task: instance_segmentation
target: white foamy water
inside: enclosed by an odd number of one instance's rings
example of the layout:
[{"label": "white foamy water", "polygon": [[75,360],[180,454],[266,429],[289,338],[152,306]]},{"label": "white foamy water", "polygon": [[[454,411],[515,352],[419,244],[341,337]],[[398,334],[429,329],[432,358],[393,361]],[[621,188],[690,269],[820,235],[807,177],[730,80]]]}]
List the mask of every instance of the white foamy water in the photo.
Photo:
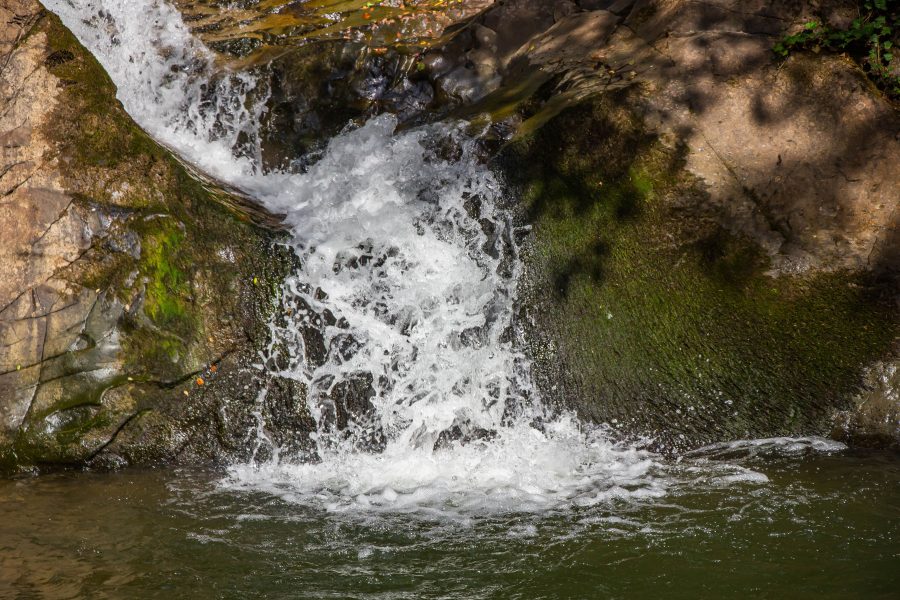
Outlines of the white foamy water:
[{"label": "white foamy water", "polygon": [[[149,133],[203,171],[247,193],[273,212],[285,213],[301,268],[284,283],[284,313],[271,323],[272,347],[259,361],[274,374],[303,382],[318,431],[313,434],[319,460],[305,463],[275,459],[233,466],[224,487],[266,490],[300,502],[314,502],[336,511],[357,510],[520,511],[664,496],[672,478],[652,453],[615,443],[604,429],[585,426],[569,415],[549,415],[531,387],[528,359],[518,351],[511,325],[518,272],[516,253],[507,222],[495,209],[503,191],[492,172],[479,162],[472,143],[456,126],[440,125],[397,134],[393,117],[383,116],[332,140],[322,158],[304,173],[263,173],[256,135],[266,96],[251,73],[215,73],[211,53],[189,33],[176,10],[159,0],[46,0],[45,5],[58,14],[110,73],[126,111]],[[738,467],[728,472],[742,481],[761,482]],[[260,443],[266,442],[265,423],[260,424]]]}]

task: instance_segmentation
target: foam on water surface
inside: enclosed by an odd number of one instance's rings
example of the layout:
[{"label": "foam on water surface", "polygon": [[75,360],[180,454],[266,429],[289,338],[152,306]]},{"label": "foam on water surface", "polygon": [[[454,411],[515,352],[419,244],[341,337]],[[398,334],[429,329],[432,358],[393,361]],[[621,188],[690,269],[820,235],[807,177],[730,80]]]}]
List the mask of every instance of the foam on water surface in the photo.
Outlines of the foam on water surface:
[{"label": "foam on water surface", "polygon": [[[116,84],[122,105],[145,130],[204,172],[255,197],[266,208],[285,215],[301,266],[284,284],[285,313],[271,323],[272,346],[259,361],[274,374],[304,383],[308,405],[318,424],[316,462],[293,462],[274,459],[233,466],[222,487],[268,491],[293,501],[315,503],[333,511],[366,510],[462,512],[543,510],[664,496],[676,475],[653,453],[615,442],[604,428],[583,425],[570,415],[547,413],[531,384],[528,359],[517,349],[512,319],[519,265],[509,225],[496,207],[503,192],[493,173],[478,160],[473,144],[457,126],[441,124],[395,134],[396,120],[385,115],[333,139],[320,160],[303,173],[263,173],[258,145],[258,125],[265,103],[265,90],[251,73],[216,73],[211,52],[190,34],[176,9],[159,0],[47,0],[44,5],[55,11],[104,66]],[[357,417],[341,432],[335,426],[334,396],[343,385],[370,388],[372,414]],[[766,478],[741,467],[720,467],[721,481],[759,483]],[[315,356],[302,331],[314,326],[324,342],[325,356]],[[265,428],[261,423],[259,441],[265,444]],[[441,439],[450,430],[458,436]]]}]

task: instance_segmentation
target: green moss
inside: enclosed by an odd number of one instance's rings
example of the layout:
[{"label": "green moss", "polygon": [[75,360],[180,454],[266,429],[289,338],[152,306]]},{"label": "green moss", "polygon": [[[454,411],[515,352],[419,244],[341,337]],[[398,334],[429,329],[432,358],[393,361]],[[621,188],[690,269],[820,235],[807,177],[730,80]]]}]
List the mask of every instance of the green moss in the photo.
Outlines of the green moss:
[{"label": "green moss", "polygon": [[[102,366],[122,365],[112,377],[79,376],[92,368],[91,355],[73,349],[55,360],[56,373],[43,382],[40,391],[51,405],[32,411],[13,440],[0,440],[0,470],[14,470],[24,465],[56,466],[83,463],[102,442],[108,440],[125,417],[146,410],[151,416],[138,418],[128,427],[152,424],[154,439],[133,442],[158,447],[157,457],[169,456],[178,422],[196,399],[173,393],[169,385],[182,380],[227,353],[244,351],[263,340],[277,290],[291,266],[290,253],[273,250],[273,233],[253,223],[271,222],[230,194],[195,178],[178,160],[139,129],[115,98],[115,87],[102,68],[53,15],[46,11],[29,33],[46,35],[48,46],[44,65],[61,81],[60,92],[41,137],[52,142],[63,183],[76,211],[106,215],[111,225],[79,259],[54,276],[99,292],[98,301],[87,318],[105,336],[113,326],[123,351]],[[104,393],[129,381],[137,382],[109,395]],[[126,308],[114,326],[106,322]],[[222,258],[225,246],[233,258]]]},{"label": "green moss", "polygon": [[189,293],[188,278],[176,263],[184,236],[177,228],[172,227],[143,239],[141,270],[147,279],[144,311],[157,325],[181,330],[185,328],[188,309],[186,298]]},{"label": "green moss", "polygon": [[844,406],[859,382],[862,367],[887,353],[900,328],[896,315],[862,275],[838,273],[773,278],[767,275],[768,260],[753,243],[724,231],[713,217],[703,213],[696,189],[682,168],[680,153],[641,133],[640,124],[623,112],[614,98],[568,110],[542,130],[509,148],[504,158],[510,180],[521,187],[526,220],[534,226],[534,237],[525,257],[532,275],[523,292],[527,311],[537,324],[533,350],[549,384],[563,379],[558,394],[595,420],[629,422],[637,431],[660,431],[664,437],[684,434],[690,444],[722,438],[821,431],[834,408]]},{"label": "green moss", "polygon": [[[136,292],[143,289],[142,318],[139,314],[125,319],[122,325],[128,372],[166,379],[179,375],[186,359],[203,340],[204,315],[194,300],[192,286],[198,272],[209,266],[215,248],[230,241],[239,247],[259,234],[235,218],[232,206],[224,211],[215,194],[189,174],[181,164],[136,125],[115,98],[115,87],[103,69],[54,15],[47,15],[38,26],[47,34],[49,48],[48,67],[65,85],[53,119],[53,135],[66,177],[82,186],[73,191],[80,203],[121,215],[123,206],[128,213],[121,225],[139,235],[141,254],[137,260],[127,254],[98,250],[102,256],[91,256],[75,268],[71,278],[86,286],[111,292],[126,306],[137,301]],[[213,313],[220,313],[233,299],[222,291],[216,295],[222,302]],[[123,285],[135,270],[139,275],[131,287]],[[226,278],[233,275],[227,266],[216,265]]]},{"label": "green moss", "polygon": [[125,161],[132,161],[137,156],[159,158],[163,152],[128,117],[115,100],[116,88],[112,81],[96,60],[85,52],[73,34],[63,27],[56,17],[47,15],[38,26],[47,33],[49,54],[46,63],[51,73],[62,80],[65,86],[63,110],[67,112],[65,121],[60,120],[58,124],[65,127],[64,134],[55,137],[64,144],[64,156],[78,163],[75,167],[88,165],[113,168]]}]

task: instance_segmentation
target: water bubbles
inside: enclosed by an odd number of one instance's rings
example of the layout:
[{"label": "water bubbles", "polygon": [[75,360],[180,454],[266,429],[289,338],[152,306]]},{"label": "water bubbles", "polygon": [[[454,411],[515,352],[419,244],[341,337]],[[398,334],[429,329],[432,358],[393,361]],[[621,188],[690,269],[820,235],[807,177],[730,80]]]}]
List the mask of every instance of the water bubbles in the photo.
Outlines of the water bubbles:
[{"label": "water bubbles", "polygon": [[[199,169],[255,198],[273,212],[283,214],[300,267],[282,285],[282,304],[270,323],[271,342],[258,363],[268,377],[297,382],[318,429],[308,434],[316,448],[315,460],[298,461],[276,442],[261,412],[257,410],[252,463],[232,465],[223,487],[266,491],[294,502],[311,503],[334,512],[389,511],[453,514],[537,511],[659,498],[671,483],[657,456],[616,440],[608,429],[582,424],[572,415],[546,410],[531,382],[529,361],[514,343],[514,311],[519,273],[514,230],[498,206],[503,192],[499,180],[479,159],[475,143],[453,124],[442,124],[396,133],[396,119],[386,114],[334,138],[320,158],[303,173],[262,171],[257,132],[267,97],[250,72],[216,74],[209,51],[189,33],[176,10],[161,0],[49,0],[45,1],[92,51],[115,81],[122,104],[142,127]],[[731,473],[725,480],[761,481],[750,472]],[[516,534],[530,537],[536,533],[526,528]],[[267,397],[264,389],[256,400],[259,406]]]}]

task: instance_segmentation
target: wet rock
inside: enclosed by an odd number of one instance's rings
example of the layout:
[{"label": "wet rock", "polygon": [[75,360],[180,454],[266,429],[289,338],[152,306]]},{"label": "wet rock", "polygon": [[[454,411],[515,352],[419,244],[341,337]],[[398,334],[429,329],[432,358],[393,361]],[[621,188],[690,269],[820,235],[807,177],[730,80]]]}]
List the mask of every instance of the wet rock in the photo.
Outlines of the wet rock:
[{"label": "wet rock", "polygon": [[[856,67],[840,57],[797,56],[778,66],[769,52],[773,41],[805,18],[845,19],[845,3],[623,1],[570,3],[566,0],[511,0],[496,4],[451,36],[447,45],[420,54],[341,41],[307,45],[270,63],[270,109],[264,128],[266,165],[302,169],[328,138],[351,121],[390,109],[411,123],[458,108],[498,115],[500,138],[519,136],[501,158],[511,183],[520,187],[526,277],[519,327],[536,362],[536,379],[547,401],[577,408],[584,417],[655,437],[664,450],[738,437],[826,432],[836,410],[841,412],[841,434],[854,443],[892,444],[894,371],[876,366],[860,391],[866,364],[892,365],[896,354],[900,244],[896,208],[898,161],[896,110],[874,92]],[[247,223],[278,220],[249,211],[239,197],[193,178],[131,123],[99,67],[34,0],[11,0],[0,7],[3,109],[0,119],[0,463],[15,466],[152,464],[165,461],[212,462],[230,456],[266,458],[278,447],[295,457],[313,456],[305,385],[250,370],[268,337],[264,326],[292,256],[276,249],[277,233]],[[360,373],[328,386],[321,405],[338,435],[354,435],[366,449],[382,449],[385,435],[374,421],[372,378]],[[298,329],[313,365],[331,352],[349,358],[358,350],[348,334],[326,349],[322,324],[347,326],[324,313]],[[487,439],[492,433],[460,423],[427,440],[437,446]],[[460,344],[484,343],[475,329],[461,334]],[[274,351],[272,360],[289,365],[290,355]],[[247,444],[259,430],[270,443]],[[339,267],[357,268],[363,252]]]},{"label": "wet rock", "polygon": [[579,8],[575,3],[570,0],[558,0],[554,6],[553,13],[554,21],[558,21],[576,12],[578,12]]},{"label": "wet rock", "polygon": [[[242,440],[242,447],[252,447],[261,441],[266,442],[266,446],[270,453],[277,450],[280,459],[298,461],[315,459],[315,447],[308,434],[316,429],[316,424],[309,412],[306,402],[307,391],[304,385],[294,380],[276,377],[270,377],[262,387],[265,391],[264,412],[259,415],[257,425],[263,425],[265,433],[263,440],[259,440],[258,435],[251,426],[248,431],[247,439]],[[257,453],[252,458],[259,461],[264,461],[271,457]]]},{"label": "wet rock", "polygon": [[361,449],[368,451],[382,451],[386,444],[386,437],[377,418],[372,400],[375,396],[372,373],[360,372],[347,375],[336,381],[332,375],[315,384],[318,389],[324,391],[318,399],[322,416],[319,420],[319,430],[337,434],[343,439],[350,439]]},{"label": "wet rock", "polygon": [[508,0],[492,7],[486,12],[481,21],[484,26],[496,32],[496,49],[497,57],[501,64],[506,64],[514,53],[520,49],[530,38],[547,30],[555,22],[554,11],[557,4],[556,0]]},{"label": "wet rock", "polygon": [[465,65],[460,66],[439,79],[438,83],[446,95],[458,102],[465,104],[474,102],[483,98],[491,91],[499,86],[499,79],[491,66],[483,64],[481,65],[471,62]]},{"label": "wet rock", "polygon": [[454,67],[434,53],[414,62],[410,56],[391,49],[379,53],[360,43],[341,41],[330,41],[298,48],[287,55],[271,62],[266,68],[270,109],[263,119],[263,158],[267,167],[301,169],[316,158],[326,142],[352,122],[361,122],[377,114],[390,112],[396,115],[401,123],[413,122],[425,115],[435,101],[435,81]]},{"label": "wet rock", "polygon": [[[776,65],[770,46],[795,24],[808,19],[841,18],[845,3],[635,1],[583,2],[573,11],[569,2],[506,2],[492,6],[443,45],[421,55],[416,72],[436,90],[432,103],[410,102],[405,115],[424,110],[472,117],[486,113],[499,121],[491,130],[500,138],[537,136],[525,156],[526,225],[533,225],[532,252],[526,254],[526,306],[521,324],[537,362],[538,378],[547,400],[577,407],[585,417],[615,423],[629,431],[657,436],[660,447],[673,448],[754,435],[827,433],[833,411],[850,406],[866,365],[886,355],[897,332],[898,239],[893,190],[898,189],[897,112],[871,89],[857,67],[838,57],[797,56]],[[549,215],[558,216],[571,246],[547,235]],[[610,217],[597,217],[601,205]]]},{"label": "wet rock", "polygon": [[362,49],[359,44],[325,43],[301,47],[285,57],[275,60],[266,67],[269,110],[262,120],[263,154],[264,162],[271,168],[303,168],[305,157],[314,156],[326,141],[346,126],[348,121],[363,116],[373,102],[385,92],[388,85],[387,76],[380,75],[374,67],[358,64]]},{"label": "wet rock", "polygon": [[833,419],[834,429],[832,436],[853,446],[900,449],[900,360],[888,363],[880,362],[868,369],[864,379],[864,390],[855,398],[855,405],[852,409],[838,412]]},{"label": "wet rock", "polygon": [[432,51],[425,54],[421,61],[423,66],[423,70],[427,72],[432,78],[436,79],[450,71],[453,67],[452,63],[442,52],[436,51]]},{"label": "wet rock", "polygon": [[602,8],[616,15],[625,15],[630,11],[635,4],[635,0],[614,0],[616,1],[606,3],[609,5]]},{"label": "wet rock", "polygon": [[[263,213],[242,211],[244,200],[193,178],[178,161],[136,127],[115,99],[115,88],[97,63],[54,17],[32,0],[21,0],[0,6],[0,51],[3,55],[0,172],[0,467],[1,471],[86,465],[107,466],[178,461],[213,462],[243,451],[256,396],[246,394],[257,376],[246,368],[266,341],[266,322],[277,286],[292,264],[290,255],[276,247],[280,234],[252,224]],[[269,401],[282,405],[277,386]],[[296,400],[296,389],[284,392]]]},{"label": "wet rock", "polygon": [[398,116],[399,120],[405,122],[413,119],[425,113],[434,100],[434,90],[430,82],[426,80],[411,81],[409,78],[405,78],[385,96],[384,101],[388,111]]},{"label": "wet rock", "polygon": [[[776,64],[770,46],[794,23],[833,9],[774,2],[740,3],[724,1],[707,3],[638,1],[623,21],[605,10],[571,15],[530,39],[510,65],[538,65],[549,74],[520,107],[519,140],[505,153],[510,179],[519,181],[524,223],[534,228],[525,250],[526,277],[520,326],[536,361],[537,380],[546,400],[576,407],[583,416],[657,439],[660,449],[684,448],[723,439],[775,435],[828,434],[833,413],[853,406],[867,366],[896,354],[895,341],[900,335],[896,190],[900,188],[900,122],[895,108],[871,88],[857,66],[836,56],[797,56]],[[875,419],[848,417],[849,440],[865,439],[863,422],[876,431]],[[501,90],[519,76],[510,68]]]},{"label": "wet rock", "polygon": [[477,23],[473,25],[473,32],[474,38],[479,48],[486,52],[496,52],[498,48],[498,39],[497,32],[481,24]]},{"label": "wet rock", "polygon": [[452,447],[454,444],[465,445],[481,441],[487,442],[495,438],[497,434],[493,431],[472,425],[468,420],[457,420],[451,427],[439,433],[433,447],[435,451]]}]

